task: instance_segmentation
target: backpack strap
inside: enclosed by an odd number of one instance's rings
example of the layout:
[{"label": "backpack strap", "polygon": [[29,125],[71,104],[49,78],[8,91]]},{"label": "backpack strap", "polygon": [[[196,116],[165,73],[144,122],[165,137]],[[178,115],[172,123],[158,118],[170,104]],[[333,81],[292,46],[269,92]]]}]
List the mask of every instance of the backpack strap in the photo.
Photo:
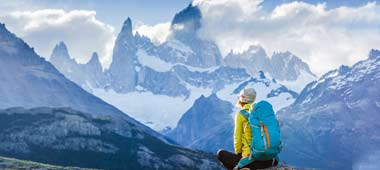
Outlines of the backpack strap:
[{"label": "backpack strap", "polygon": [[242,111],[241,109],[239,113],[244,117],[247,119],[249,118],[249,114],[246,110],[242,109]]},{"label": "backpack strap", "polygon": [[250,113],[249,115],[250,111],[250,107],[251,109],[254,104],[245,104],[241,110],[240,111],[241,115],[243,115],[243,117],[244,117],[248,120]]}]

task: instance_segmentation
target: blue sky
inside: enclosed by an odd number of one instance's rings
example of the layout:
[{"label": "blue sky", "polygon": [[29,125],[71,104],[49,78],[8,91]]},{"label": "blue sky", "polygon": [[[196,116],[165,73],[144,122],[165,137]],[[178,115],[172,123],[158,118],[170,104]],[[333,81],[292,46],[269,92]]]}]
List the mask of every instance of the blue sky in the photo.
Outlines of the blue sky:
[{"label": "blue sky", "polygon": [[[289,51],[301,58],[311,66],[312,71],[320,75],[343,64],[350,65],[365,58],[371,48],[380,49],[380,5],[377,1],[357,0],[306,0],[300,1],[280,0],[196,0],[202,13],[202,27],[198,34],[203,38],[213,40],[218,46],[223,55],[231,50],[242,52],[252,45],[262,46],[270,57],[275,52]],[[0,22],[4,22],[9,30],[15,33],[36,49],[41,56],[48,58],[55,45],[63,40],[67,45],[71,56],[81,63],[87,62],[93,52],[98,52],[103,66],[107,67],[112,60],[112,52],[113,44],[122,24],[127,17],[131,17],[134,25],[135,30],[159,43],[166,41],[170,31],[170,22],[176,13],[187,6],[192,0],[55,0],[0,0]],[[228,25],[228,27],[221,27],[221,25]]]},{"label": "blue sky", "polygon": [[[328,9],[335,8],[343,6],[353,7],[365,4],[370,1],[366,0],[299,0],[305,2],[312,4],[325,3],[326,3]],[[285,3],[288,3],[293,1],[295,0],[264,0],[263,4],[264,8],[268,10],[272,10],[275,6]]]},{"label": "blue sky", "polygon": [[[187,6],[193,0],[113,0],[109,1],[105,0],[25,0],[17,0],[23,3],[17,3],[12,0],[0,0],[1,3],[16,3],[15,9],[19,8],[24,9],[42,9],[49,8],[71,10],[79,9],[84,10],[93,10],[97,12],[97,18],[98,18],[108,24],[112,25],[119,30],[123,22],[127,17],[131,17],[135,21],[142,22],[150,25],[170,21],[174,15],[176,13]],[[343,6],[348,6],[353,7],[365,4],[370,1],[366,0],[299,0],[311,4],[326,3],[327,8],[335,8]],[[293,0],[264,0],[262,4],[261,4],[266,11],[271,11],[278,5],[295,1]]]},{"label": "blue sky", "polygon": [[[113,0],[109,1],[105,0],[20,0],[16,1],[10,0],[0,0],[0,10],[7,11],[20,9],[25,10],[32,9],[34,10],[50,8],[54,9],[75,10],[92,10],[96,11],[98,19],[113,26],[119,30],[123,22],[127,17],[131,17],[135,21],[143,22],[150,25],[158,23],[170,21],[175,13],[186,7],[192,0]],[[5,8],[9,9],[1,9],[2,4],[10,4]]]},{"label": "blue sky", "polygon": [[102,0],[60,0],[56,1],[44,0],[37,0],[46,8],[54,8],[70,10],[76,9],[89,10],[95,10],[99,19],[118,28],[122,25],[123,21],[128,17],[131,17],[133,20],[142,22],[146,24],[154,24],[169,21],[171,20],[175,13],[186,7],[192,0],[114,0],[110,1]]}]

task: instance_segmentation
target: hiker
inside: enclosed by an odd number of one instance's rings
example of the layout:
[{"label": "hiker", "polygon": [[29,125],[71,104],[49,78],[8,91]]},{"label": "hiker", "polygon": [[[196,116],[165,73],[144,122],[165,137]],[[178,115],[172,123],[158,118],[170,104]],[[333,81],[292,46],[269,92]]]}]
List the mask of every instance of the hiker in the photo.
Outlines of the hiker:
[{"label": "hiker", "polygon": [[[253,158],[258,155],[252,155],[251,150],[252,136],[261,135],[263,131],[257,131],[256,128],[253,132],[251,129],[251,126],[249,122],[249,114],[250,112],[254,114],[256,111],[254,110],[256,105],[253,104],[255,100],[256,96],[256,91],[252,88],[246,88],[241,91],[238,97],[238,101],[236,105],[242,110],[237,112],[235,117],[234,140],[234,146],[235,154],[225,150],[219,150],[217,153],[217,158],[223,165],[228,170],[245,168],[254,169],[261,169],[270,167],[278,165],[278,159],[273,158],[269,159]],[[267,107],[261,107],[261,105],[265,106],[269,104],[271,109],[272,109],[270,104],[266,102],[259,102],[259,107],[264,108]],[[254,134],[251,132],[258,133],[260,134]],[[259,109],[260,112],[263,109]],[[270,158],[269,156],[265,158]],[[273,114],[274,117],[274,111]],[[269,135],[266,136],[269,137]]]}]

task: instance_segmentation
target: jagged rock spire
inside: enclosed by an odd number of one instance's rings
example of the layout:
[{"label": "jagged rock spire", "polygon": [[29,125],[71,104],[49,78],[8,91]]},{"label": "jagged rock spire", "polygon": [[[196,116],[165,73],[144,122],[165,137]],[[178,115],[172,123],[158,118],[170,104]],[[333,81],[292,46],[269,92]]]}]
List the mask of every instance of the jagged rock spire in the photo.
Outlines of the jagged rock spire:
[{"label": "jagged rock spire", "polygon": [[371,49],[370,53],[369,54],[369,58],[373,59],[378,58],[380,58],[380,50],[375,49]]},{"label": "jagged rock spire", "polygon": [[92,55],[91,59],[88,61],[86,65],[92,69],[91,71],[98,71],[102,72],[102,66],[100,61],[99,58],[98,54],[95,52],[93,52]]},{"label": "jagged rock spire", "polygon": [[[126,92],[130,91],[134,89],[136,85],[137,74],[135,70],[136,56],[137,48],[136,43],[136,39],[132,31],[132,23],[131,18],[128,17],[124,23],[120,33],[119,33],[114,46],[113,51],[113,59],[108,71],[113,76],[113,80],[115,83],[115,87],[114,87],[117,92]],[[117,87],[116,84],[120,84]],[[121,83],[124,86],[120,86]]]},{"label": "jagged rock spire", "polygon": [[119,47],[123,46],[128,49],[131,48],[133,48],[135,45],[135,38],[133,34],[132,25],[132,21],[130,17],[128,17],[125,21],[120,32],[117,37],[114,48],[119,46]]},{"label": "jagged rock spire", "polygon": [[63,58],[70,59],[70,54],[69,56],[68,50],[66,44],[62,41],[60,42],[55,46],[51,55],[50,61],[51,60],[55,58]]},{"label": "jagged rock spire", "polygon": [[95,64],[100,63],[98,54],[95,52],[93,52],[92,55],[91,59],[87,62],[90,63],[92,64],[95,63],[97,63]]},{"label": "jagged rock spire", "polygon": [[121,35],[125,36],[123,35],[133,36],[132,27],[132,21],[130,17],[128,17],[125,21],[123,25],[120,33],[119,36]]}]

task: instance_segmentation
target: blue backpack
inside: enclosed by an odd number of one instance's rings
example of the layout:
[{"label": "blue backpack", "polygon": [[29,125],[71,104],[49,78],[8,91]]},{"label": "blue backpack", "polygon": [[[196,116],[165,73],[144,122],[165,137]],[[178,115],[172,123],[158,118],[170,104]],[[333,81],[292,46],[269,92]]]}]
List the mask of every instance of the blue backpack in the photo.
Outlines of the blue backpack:
[{"label": "blue backpack", "polygon": [[266,101],[261,101],[252,106],[248,113],[245,109],[240,112],[243,116],[247,118],[252,131],[251,149],[251,153],[250,157],[241,160],[238,165],[239,167],[243,167],[248,164],[256,160],[272,160],[275,158],[279,161],[278,155],[282,148],[281,140],[280,129],[278,122],[271,104]]}]

